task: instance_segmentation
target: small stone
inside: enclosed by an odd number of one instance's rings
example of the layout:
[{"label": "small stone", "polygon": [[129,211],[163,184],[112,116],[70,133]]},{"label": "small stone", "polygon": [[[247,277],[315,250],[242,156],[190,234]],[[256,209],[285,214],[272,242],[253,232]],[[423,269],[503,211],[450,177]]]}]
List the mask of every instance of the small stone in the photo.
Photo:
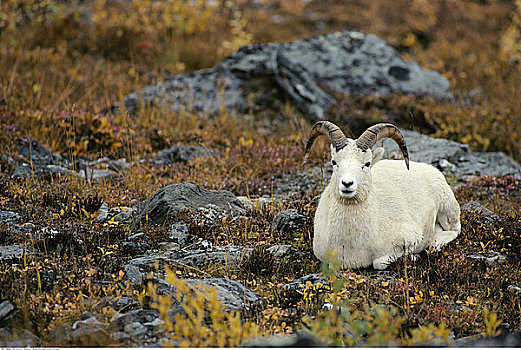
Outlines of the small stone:
[{"label": "small stone", "polygon": [[127,324],[124,328],[124,332],[127,333],[132,337],[140,337],[147,333],[147,329],[145,326],[138,322],[132,322],[134,323]]},{"label": "small stone", "polygon": [[131,339],[129,334],[125,332],[112,332],[111,335],[112,339],[117,342],[125,342],[130,340]]},{"label": "small stone", "polygon": [[6,317],[10,312],[14,310],[14,306],[12,305],[10,301],[6,300],[1,303],[0,304],[0,321]]},{"label": "small stone", "polygon": [[145,233],[143,232],[139,232],[127,238],[131,241],[134,241],[145,236]]},{"label": "small stone", "polygon": [[21,218],[21,215],[15,212],[10,211],[6,211],[0,210],[0,222],[7,223],[14,223],[18,222]]},{"label": "small stone", "polygon": [[32,347],[36,347],[41,345],[41,340],[35,335],[27,329],[18,330],[14,330],[6,328],[0,328],[0,346],[5,347],[13,348]]},{"label": "small stone", "polygon": [[291,245],[275,245],[270,247],[266,250],[269,252],[276,258],[280,258],[286,255],[290,251],[291,247]]},{"label": "small stone", "polygon": [[472,254],[467,256],[467,258],[479,261],[484,261],[488,264],[491,265],[495,265],[505,263],[508,259],[503,255],[497,252],[493,252],[489,252],[485,255],[479,254]]},{"label": "small stone", "polygon": [[165,324],[165,323],[162,319],[158,318],[157,318],[151,322],[147,322],[143,324],[143,326],[154,329],[159,327]]},{"label": "small stone", "polygon": [[275,215],[272,222],[271,229],[276,232],[284,234],[288,234],[300,229],[305,225],[306,221],[306,216],[300,213],[293,209],[285,210]]},{"label": "small stone", "polygon": [[22,259],[25,253],[30,255],[33,254],[37,252],[37,250],[23,245],[11,245],[9,246],[0,246],[0,261],[3,260]]},{"label": "small stone", "polygon": [[109,212],[109,208],[107,203],[103,201],[99,209],[98,210],[98,215],[94,220],[94,222],[99,223],[105,223],[108,219]]},{"label": "small stone", "polygon": [[123,223],[126,223],[131,221],[132,213],[132,209],[128,207],[121,207],[117,208],[114,208],[110,209],[109,213],[112,214],[117,213],[112,217],[111,221]]},{"label": "small stone", "polygon": [[521,294],[521,286],[515,285],[509,285],[507,288],[507,290],[516,294]]},{"label": "small stone", "polygon": [[78,329],[80,327],[92,327],[97,326],[104,327],[104,324],[100,322],[94,316],[84,320],[80,320],[73,323],[72,328],[74,330]]},{"label": "small stone", "polygon": [[151,159],[150,162],[154,164],[159,166],[170,165],[173,163],[181,162],[185,163],[196,158],[204,158],[209,157],[217,153],[215,150],[207,148],[197,146],[175,145],[170,148],[160,151],[157,156]]},{"label": "small stone", "polygon": [[171,239],[175,242],[180,243],[178,244],[183,245],[189,232],[188,228],[185,222],[181,220],[172,224],[170,228],[170,239]]},{"label": "small stone", "polygon": [[443,171],[447,172],[451,172],[455,171],[456,167],[456,166],[447,160],[445,159],[441,159],[438,163],[438,168]]},{"label": "small stone", "polygon": [[147,243],[135,242],[129,242],[125,241],[123,242],[119,242],[118,245],[121,249],[123,254],[127,256],[134,256],[145,253],[149,248],[149,246]]}]

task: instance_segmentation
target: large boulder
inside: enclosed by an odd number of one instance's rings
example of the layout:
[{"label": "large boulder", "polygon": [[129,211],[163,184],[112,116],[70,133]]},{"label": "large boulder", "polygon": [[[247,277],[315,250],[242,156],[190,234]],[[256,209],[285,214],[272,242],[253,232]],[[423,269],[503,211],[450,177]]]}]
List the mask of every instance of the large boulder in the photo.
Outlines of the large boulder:
[{"label": "large boulder", "polygon": [[[78,161],[74,163],[62,156],[53,152],[33,137],[28,139],[17,139],[15,144],[17,153],[16,160],[12,159],[12,164],[16,167],[12,175],[13,178],[28,178],[32,177],[48,179],[71,175],[92,180],[105,180],[118,177],[119,175],[118,171],[132,166],[123,159],[115,161],[107,158],[103,158],[98,160],[93,160],[87,157],[79,157]],[[100,166],[106,169],[99,168]]]},{"label": "large boulder", "polygon": [[[440,138],[434,138],[412,131],[402,131],[410,153],[410,160],[432,164],[442,171],[446,175],[450,175],[455,178],[460,182],[464,181],[476,176],[489,175],[499,176],[510,175],[517,175],[521,173],[521,165],[511,158],[500,152],[471,152],[468,145]],[[384,139],[384,147],[389,155],[396,157],[399,153],[398,147],[395,142],[389,139]]]},{"label": "large boulder", "polygon": [[175,111],[199,111],[213,115],[219,112],[223,104],[227,110],[240,112],[259,111],[268,108],[276,108],[284,106],[286,97],[313,120],[324,118],[327,110],[334,99],[332,91],[357,95],[375,94],[388,95],[393,93],[423,95],[431,95],[437,98],[451,98],[449,81],[436,72],[425,70],[413,61],[406,61],[391,47],[375,36],[358,31],[343,31],[288,43],[274,43],[250,45],[243,47],[212,68],[205,70],[177,75],[126,96],[124,100],[125,107],[131,114],[140,108],[142,100],[146,106],[165,105]]},{"label": "large boulder", "polygon": [[148,199],[134,206],[136,223],[140,224],[148,222],[154,224],[163,224],[169,219],[183,212],[194,213],[200,211],[200,208],[217,208],[233,215],[243,213],[245,209],[241,201],[229,191],[221,190],[207,190],[192,182],[184,182],[163,187],[155,193]]}]

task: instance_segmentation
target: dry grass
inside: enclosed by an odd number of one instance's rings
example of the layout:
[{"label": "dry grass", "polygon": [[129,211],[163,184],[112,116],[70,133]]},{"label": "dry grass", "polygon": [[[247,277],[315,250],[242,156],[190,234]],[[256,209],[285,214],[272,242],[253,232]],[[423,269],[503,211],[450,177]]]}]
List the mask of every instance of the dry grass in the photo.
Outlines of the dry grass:
[{"label": "dry grass", "polygon": [[[153,168],[141,163],[124,173],[118,182],[92,183],[67,176],[53,181],[11,180],[12,166],[0,159],[0,208],[18,212],[37,227],[57,230],[60,234],[44,239],[9,233],[6,225],[0,226],[0,244],[30,244],[45,253],[45,257],[26,258],[18,267],[0,266],[0,300],[9,299],[23,312],[23,324],[45,339],[49,331],[76,319],[85,310],[110,316],[113,307],[84,301],[101,297],[128,295],[142,299],[144,291],[125,285],[121,268],[126,258],[113,243],[125,237],[131,229],[126,225],[98,225],[92,221],[101,199],[111,206],[131,206],[167,184],[191,180],[212,189],[228,189],[239,195],[269,194],[274,181],[299,167],[303,140],[310,125],[290,109],[288,127],[276,133],[259,132],[252,123],[224,113],[212,120],[193,114],[178,114],[159,108],[140,111],[134,116],[97,113],[127,94],[173,74],[209,67],[243,44],[251,42],[286,41],[354,27],[378,35],[395,47],[405,58],[417,60],[422,66],[439,71],[450,80],[455,98],[451,103],[407,96],[367,97],[340,96],[329,115],[336,120],[354,114],[360,123],[350,125],[354,134],[368,122],[387,119],[391,112],[403,126],[470,144],[473,150],[502,151],[521,161],[519,86],[521,82],[519,38],[521,11],[520,1],[491,0],[387,1],[320,1],[280,0],[197,3],[174,1],[109,1],[68,2],[49,0],[7,1],[0,3],[0,153],[14,154],[16,139],[34,137],[57,153],[79,156],[144,159],[176,143],[199,145],[216,149],[221,155],[210,160],[198,159],[168,168]],[[435,336],[446,342],[447,328],[462,336],[483,332],[492,335],[498,326],[494,314],[509,324],[508,331],[520,331],[520,296],[506,291],[509,285],[521,283],[519,248],[520,214],[519,185],[513,178],[485,178],[461,188],[457,193],[461,204],[474,198],[504,217],[500,227],[485,227],[474,215],[463,215],[463,235],[441,252],[425,253],[416,264],[403,260],[390,267],[397,280],[391,281],[365,271],[348,271],[339,277],[331,276],[332,286],[322,289],[308,284],[301,293],[285,291],[282,286],[286,281],[320,269],[311,249],[313,206],[310,198],[302,198],[289,206],[309,216],[304,229],[287,236],[274,235],[269,226],[275,213],[288,207],[274,206],[250,212],[250,222],[224,222],[211,230],[190,222],[190,236],[211,239],[216,244],[232,243],[245,245],[288,244],[303,251],[302,261],[267,261],[261,247],[241,269],[210,265],[205,273],[235,278],[258,291],[268,301],[264,312],[249,317],[261,333],[288,332],[306,326],[330,344],[343,344],[343,329],[370,340],[370,344],[418,344]],[[497,267],[467,260],[468,253],[498,251],[507,256],[508,263]],[[154,248],[166,233],[166,227],[145,227],[146,243]],[[347,305],[352,312],[320,315],[320,307],[325,300]],[[198,277],[195,271],[179,267],[182,277]],[[370,308],[383,304],[393,307],[384,313]],[[394,323],[402,325],[396,329],[385,326]],[[113,281],[110,285],[100,285],[98,281]]]}]

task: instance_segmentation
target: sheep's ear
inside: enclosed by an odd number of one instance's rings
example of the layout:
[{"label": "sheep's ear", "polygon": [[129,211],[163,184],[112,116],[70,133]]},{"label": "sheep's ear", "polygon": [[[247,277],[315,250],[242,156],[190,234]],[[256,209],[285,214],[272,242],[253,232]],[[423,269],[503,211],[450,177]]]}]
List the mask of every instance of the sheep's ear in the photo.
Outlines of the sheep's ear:
[{"label": "sheep's ear", "polygon": [[379,161],[383,158],[384,150],[384,148],[380,147],[378,147],[372,151],[372,161],[373,165]]},{"label": "sheep's ear", "polygon": [[336,153],[336,149],[335,148],[331,143],[330,146],[331,155],[334,155]]}]

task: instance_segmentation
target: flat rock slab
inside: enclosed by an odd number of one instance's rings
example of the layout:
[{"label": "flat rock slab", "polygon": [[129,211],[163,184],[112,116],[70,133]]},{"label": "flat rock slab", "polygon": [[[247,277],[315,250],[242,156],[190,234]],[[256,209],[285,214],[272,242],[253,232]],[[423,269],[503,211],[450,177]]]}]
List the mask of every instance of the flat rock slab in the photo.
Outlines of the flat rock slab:
[{"label": "flat rock slab", "polygon": [[15,212],[0,210],[0,222],[5,223],[15,223],[21,220],[21,215]]},{"label": "flat rock slab", "polygon": [[[248,311],[262,303],[262,299],[258,294],[237,281],[226,278],[206,278],[202,279],[188,279],[182,280],[188,285],[196,288],[199,286],[204,286],[212,288],[217,292],[217,297],[228,310],[235,311]],[[176,295],[176,288],[164,280],[157,279],[158,287],[158,293],[163,294],[169,294]]]},{"label": "flat rock slab", "polygon": [[[411,161],[425,162],[434,165],[446,175],[451,175],[458,178],[463,182],[469,178],[478,176],[487,175],[501,176],[510,175],[521,176],[521,165],[511,158],[500,152],[472,152],[467,145],[444,139],[438,138],[434,138],[412,131],[404,130],[403,134],[408,146]],[[398,146],[392,140],[384,139],[384,147],[390,155],[396,157],[399,153]]]},{"label": "flat rock slab", "polygon": [[7,246],[0,246],[0,262],[1,260],[5,260],[22,259],[24,256],[24,254],[33,254],[38,251],[37,250],[23,245],[11,245]]},{"label": "flat rock slab", "polygon": [[215,206],[232,214],[239,214],[245,211],[243,204],[235,195],[228,191],[222,190],[207,190],[192,182],[184,182],[163,187],[155,193],[148,199],[138,204],[134,207],[135,213],[135,218],[137,223],[163,224],[170,218],[184,212],[195,213],[200,207]]},{"label": "flat rock slab", "polygon": [[[158,251],[150,251],[145,255],[129,260],[124,266],[128,278],[132,283],[137,284],[142,283],[145,276],[156,269],[156,265],[161,270],[165,264],[180,264],[199,268],[203,268],[209,264],[226,264],[235,268],[239,266],[243,260],[249,256],[254,248],[229,245],[227,246],[213,246],[207,241],[200,241],[182,248],[176,243],[166,244],[164,248]],[[296,253],[289,245],[273,245],[266,249],[275,258],[281,259]]]},{"label": "flat rock slab", "polygon": [[283,106],[287,98],[313,120],[324,118],[327,110],[334,99],[330,91],[360,95],[378,94],[387,95],[394,93],[422,95],[431,95],[437,98],[451,98],[450,85],[447,79],[437,73],[423,69],[416,62],[403,60],[396,51],[382,40],[370,34],[366,34],[360,31],[343,31],[314,37],[289,43],[274,43],[250,45],[243,47],[210,69],[177,75],[126,96],[124,102],[126,109],[131,113],[137,111],[144,101],[144,106],[167,106],[177,112],[184,110],[205,112],[210,115],[217,114],[223,104],[227,110],[243,113],[251,111],[260,111],[277,105]]}]

